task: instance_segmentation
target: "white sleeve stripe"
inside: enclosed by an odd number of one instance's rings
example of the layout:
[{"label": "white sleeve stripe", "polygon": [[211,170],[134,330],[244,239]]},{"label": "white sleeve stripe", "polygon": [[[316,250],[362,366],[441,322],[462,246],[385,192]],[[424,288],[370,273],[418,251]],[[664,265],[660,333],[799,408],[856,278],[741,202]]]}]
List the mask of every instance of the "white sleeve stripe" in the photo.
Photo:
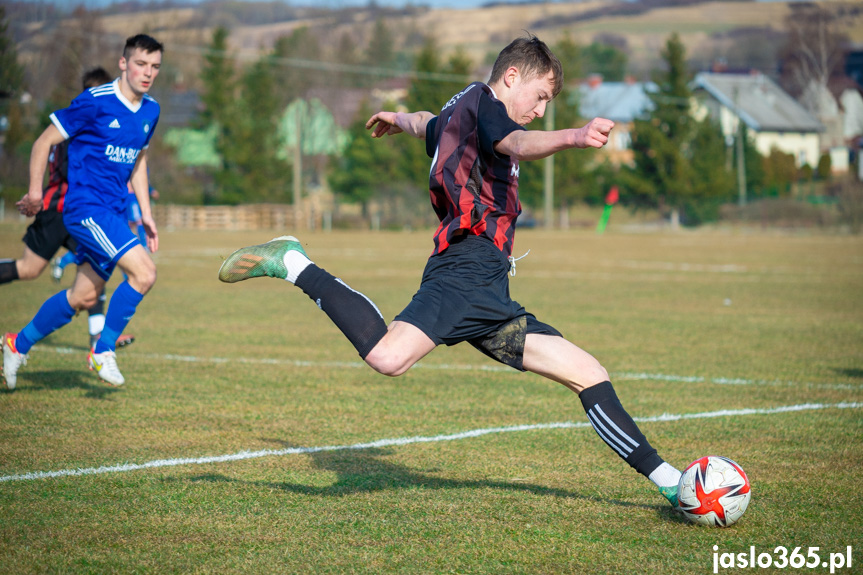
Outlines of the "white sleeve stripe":
[{"label": "white sleeve stripe", "polygon": [[598,404],[594,407],[597,411],[615,431],[617,431],[620,437],[625,440],[632,444],[633,448],[638,448],[640,444],[633,439],[616,425],[601,409]]},{"label": "white sleeve stripe", "polygon": [[51,113],[50,118],[52,123],[58,130],[63,135],[64,139],[69,139],[69,135],[64,128],[54,113]]},{"label": "white sleeve stripe", "polygon": [[593,427],[596,432],[604,442],[616,451],[619,455],[625,459],[630,453],[625,452],[606,436],[595,423],[589,412],[588,416]]},{"label": "white sleeve stripe", "polygon": [[624,457],[628,456],[632,452],[632,448],[626,445],[622,440],[618,438],[604,426],[597,416],[590,409],[588,416],[593,427],[603,440],[617,451]]}]

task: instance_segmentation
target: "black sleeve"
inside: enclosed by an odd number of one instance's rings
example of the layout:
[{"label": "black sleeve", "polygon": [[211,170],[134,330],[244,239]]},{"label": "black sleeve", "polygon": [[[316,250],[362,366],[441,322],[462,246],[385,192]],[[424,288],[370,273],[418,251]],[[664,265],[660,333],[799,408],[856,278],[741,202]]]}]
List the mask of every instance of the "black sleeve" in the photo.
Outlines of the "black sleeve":
[{"label": "black sleeve", "polygon": [[435,139],[435,129],[439,116],[436,116],[428,122],[426,129],[426,152],[429,157],[434,157],[435,150],[437,146],[437,143]]},{"label": "black sleeve", "polygon": [[493,101],[489,95],[483,92],[480,98],[477,119],[480,151],[484,154],[495,155],[493,146],[515,130],[526,130],[507,116],[506,107],[499,101]]}]

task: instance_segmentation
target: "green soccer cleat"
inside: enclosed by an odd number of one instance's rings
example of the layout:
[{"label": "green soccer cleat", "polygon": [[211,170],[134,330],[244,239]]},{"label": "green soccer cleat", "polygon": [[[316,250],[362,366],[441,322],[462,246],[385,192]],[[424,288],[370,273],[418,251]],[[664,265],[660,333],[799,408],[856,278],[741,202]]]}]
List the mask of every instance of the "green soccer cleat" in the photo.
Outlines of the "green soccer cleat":
[{"label": "green soccer cleat", "polygon": [[669,502],[675,510],[679,507],[678,500],[678,485],[663,487],[659,487],[659,491]]},{"label": "green soccer cleat", "polygon": [[233,283],[253,278],[266,276],[285,280],[289,274],[284,261],[284,255],[290,251],[299,251],[302,255],[307,257],[299,241],[294,236],[282,236],[263,244],[247,247],[236,251],[225,260],[219,271],[219,278],[222,282]]}]

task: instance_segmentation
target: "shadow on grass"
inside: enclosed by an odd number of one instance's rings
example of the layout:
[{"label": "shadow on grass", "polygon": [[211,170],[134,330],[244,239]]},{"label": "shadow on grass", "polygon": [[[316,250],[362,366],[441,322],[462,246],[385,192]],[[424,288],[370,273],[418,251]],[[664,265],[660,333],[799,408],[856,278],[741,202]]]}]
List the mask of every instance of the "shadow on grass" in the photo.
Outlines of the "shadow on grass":
[{"label": "shadow on grass", "polygon": [[863,378],[863,368],[834,368],[833,371],[841,375],[854,378]]},{"label": "shadow on grass", "polygon": [[580,494],[573,491],[517,481],[471,480],[458,480],[441,477],[383,460],[392,450],[385,449],[366,449],[361,451],[355,450],[321,452],[309,454],[317,468],[337,474],[336,481],[330,485],[321,487],[289,482],[251,482],[216,474],[199,475],[191,479],[196,482],[229,483],[247,483],[304,495],[320,497],[341,497],[355,494],[398,489],[495,489],[530,493],[536,495],[588,501],[630,508],[655,509],[664,517],[676,517],[669,506],[647,505]]},{"label": "shadow on grass", "polygon": [[118,392],[120,388],[115,388],[103,382],[96,376],[85,369],[77,370],[23,371],[19,373],[18,384],[15,391],[8,393],[26,393],[50,390],[82,389],[86,392],[85,397],[102,400],[110,399],[111,395]]}]

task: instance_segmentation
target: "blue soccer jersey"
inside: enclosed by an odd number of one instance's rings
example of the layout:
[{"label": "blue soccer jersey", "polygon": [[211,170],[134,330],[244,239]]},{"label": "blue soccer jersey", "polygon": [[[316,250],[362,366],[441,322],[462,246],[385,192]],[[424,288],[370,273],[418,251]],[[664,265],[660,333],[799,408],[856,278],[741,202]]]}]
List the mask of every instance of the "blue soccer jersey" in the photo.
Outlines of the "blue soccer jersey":
[{"label": "blue soccer jersey", "polygon": [[120,91],[118,79],[113,82],[86,90],[72,101],[69,107],[55,112],[50,116],[53,124],[69,142],[68,155],[68,188],[65,207],[66,212],[86,211],[92,208],[108,209],[118,214],[124,214],[127,202],[127,184],[140,152],[147,148],[159,118],[160,108],[158,103],[146,94],[138,105],[133,105]]}]

